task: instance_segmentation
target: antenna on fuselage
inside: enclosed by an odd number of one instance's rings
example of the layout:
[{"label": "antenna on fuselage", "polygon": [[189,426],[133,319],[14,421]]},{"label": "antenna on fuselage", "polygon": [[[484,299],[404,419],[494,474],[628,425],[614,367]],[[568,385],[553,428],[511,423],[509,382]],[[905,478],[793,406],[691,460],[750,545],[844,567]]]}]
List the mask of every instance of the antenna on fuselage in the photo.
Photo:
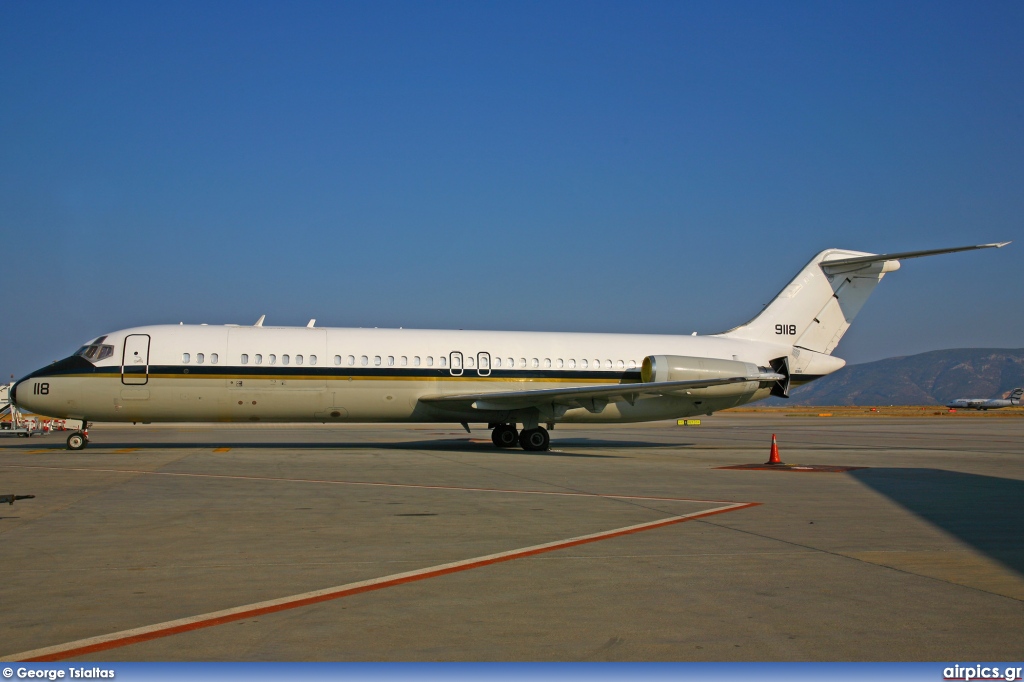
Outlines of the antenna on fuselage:
[{"label": "antenna on fuselage", "polygon": [[265,314],[260,316],[260,317],[257,321],[253,326],[256,327],[262,327],[266,316]]}]

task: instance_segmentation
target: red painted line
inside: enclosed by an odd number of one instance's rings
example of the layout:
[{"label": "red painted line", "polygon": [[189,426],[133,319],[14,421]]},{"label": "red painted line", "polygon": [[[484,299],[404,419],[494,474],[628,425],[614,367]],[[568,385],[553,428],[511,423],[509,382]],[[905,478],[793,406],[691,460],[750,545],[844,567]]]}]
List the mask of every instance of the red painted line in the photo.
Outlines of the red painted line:
[{"label": "red painted line", "polygon": [[760,503],[736,503],[727,506],[567,539],[369,580],[181,619],[71,642],[3,657],[1,661],[52,662],[121,647],[240,620],[302,607],[373,591],[537,555],[563,549],[664,527],[727,512],[756,506]]},{"label": "red painted line", "polygon": [[118,469],[56,467],[31,465],[0,465],[0,468],[5,468],[108,473],[118,473],[176,477],[302,483],[374,487],[383,487],[413,489],[518,494],[615,499],[709,503],[731,503],[734,501],[651,496],[626,495],[557,491],[548,491],[431,485],[352,481],[321,479],[299,479],[275,477],[247,476]]}]

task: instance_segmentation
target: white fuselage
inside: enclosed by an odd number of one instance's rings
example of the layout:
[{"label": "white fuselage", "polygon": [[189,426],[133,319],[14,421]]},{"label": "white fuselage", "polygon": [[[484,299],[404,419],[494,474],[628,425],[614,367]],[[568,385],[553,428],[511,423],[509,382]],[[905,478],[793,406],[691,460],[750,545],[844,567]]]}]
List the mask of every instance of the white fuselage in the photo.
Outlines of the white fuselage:
[{"label": "white fuselage", "polygon": [[[18,405],[47,416],[95,421],[316,422],[514,422],[516,415],[487,412],[464,406],[422,402],[421,398],[459,394],[516,391],[639,382],[643,357],[659,354],[733,360],[764,367],[778,356],[789,356],[796,380],[828,374],[844,364],[839,359],[796,351],[788,344],[711,336],[693,336],[377,329],[165,325],[134,328],[111,333],[85,346],[80,353],[31,374],[15,386]],[[635,422],[703,414],[765,398],[771,388],[748,384],[744,387],[718,386],[675,395],[609,403],[600,410],[570,409],[551,422]]]}]

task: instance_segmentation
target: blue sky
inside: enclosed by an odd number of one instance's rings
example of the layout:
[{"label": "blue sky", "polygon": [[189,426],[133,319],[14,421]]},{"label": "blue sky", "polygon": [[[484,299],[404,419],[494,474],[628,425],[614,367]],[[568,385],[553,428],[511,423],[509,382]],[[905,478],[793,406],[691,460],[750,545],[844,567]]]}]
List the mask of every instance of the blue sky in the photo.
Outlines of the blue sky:
[{"label": "blue sky", "polygon": [[682,333],[719,331],[751,318],[815,252],[831,246],[885,252],[1017,239],[1008,249],[909,261],[877,290],[836,352],[852,363],[946,347],[1024,347],[1024,233],[1024,6],[1020,3],[764,2],[472,2],[124,3],[8,2],[0,4],[0,250],[6,300],[0,322],[0,374],[20,376],[108,330],[159,322],[252,323],[265,312],[268,323],[373,326]]}]

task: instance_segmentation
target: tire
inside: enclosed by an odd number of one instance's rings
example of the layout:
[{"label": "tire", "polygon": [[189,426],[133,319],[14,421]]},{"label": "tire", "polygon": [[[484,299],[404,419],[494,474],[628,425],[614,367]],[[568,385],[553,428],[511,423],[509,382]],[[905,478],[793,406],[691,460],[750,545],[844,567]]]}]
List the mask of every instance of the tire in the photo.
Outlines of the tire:
[{"label": "tire", "polygon": [[80,433],[75,432],[68,436],[67,443],[68,449],[74,451],[81,450],[85,448],[88,442],[88,440]]},{"label": "tire", "polygon": [[506,425],[502,424],[495,427],[492,431],[491,437],[494,445],[498,448],[507,448],[514,447],[518,442],[519,435],[514,426]]},{"label": "tire", "polygon": [[547,430],[541,427],[533,429],[524,430],[520,433],[519,440],[520,446],[527,451],[545,451],[549,449],[550,442],[550,438]]}]

